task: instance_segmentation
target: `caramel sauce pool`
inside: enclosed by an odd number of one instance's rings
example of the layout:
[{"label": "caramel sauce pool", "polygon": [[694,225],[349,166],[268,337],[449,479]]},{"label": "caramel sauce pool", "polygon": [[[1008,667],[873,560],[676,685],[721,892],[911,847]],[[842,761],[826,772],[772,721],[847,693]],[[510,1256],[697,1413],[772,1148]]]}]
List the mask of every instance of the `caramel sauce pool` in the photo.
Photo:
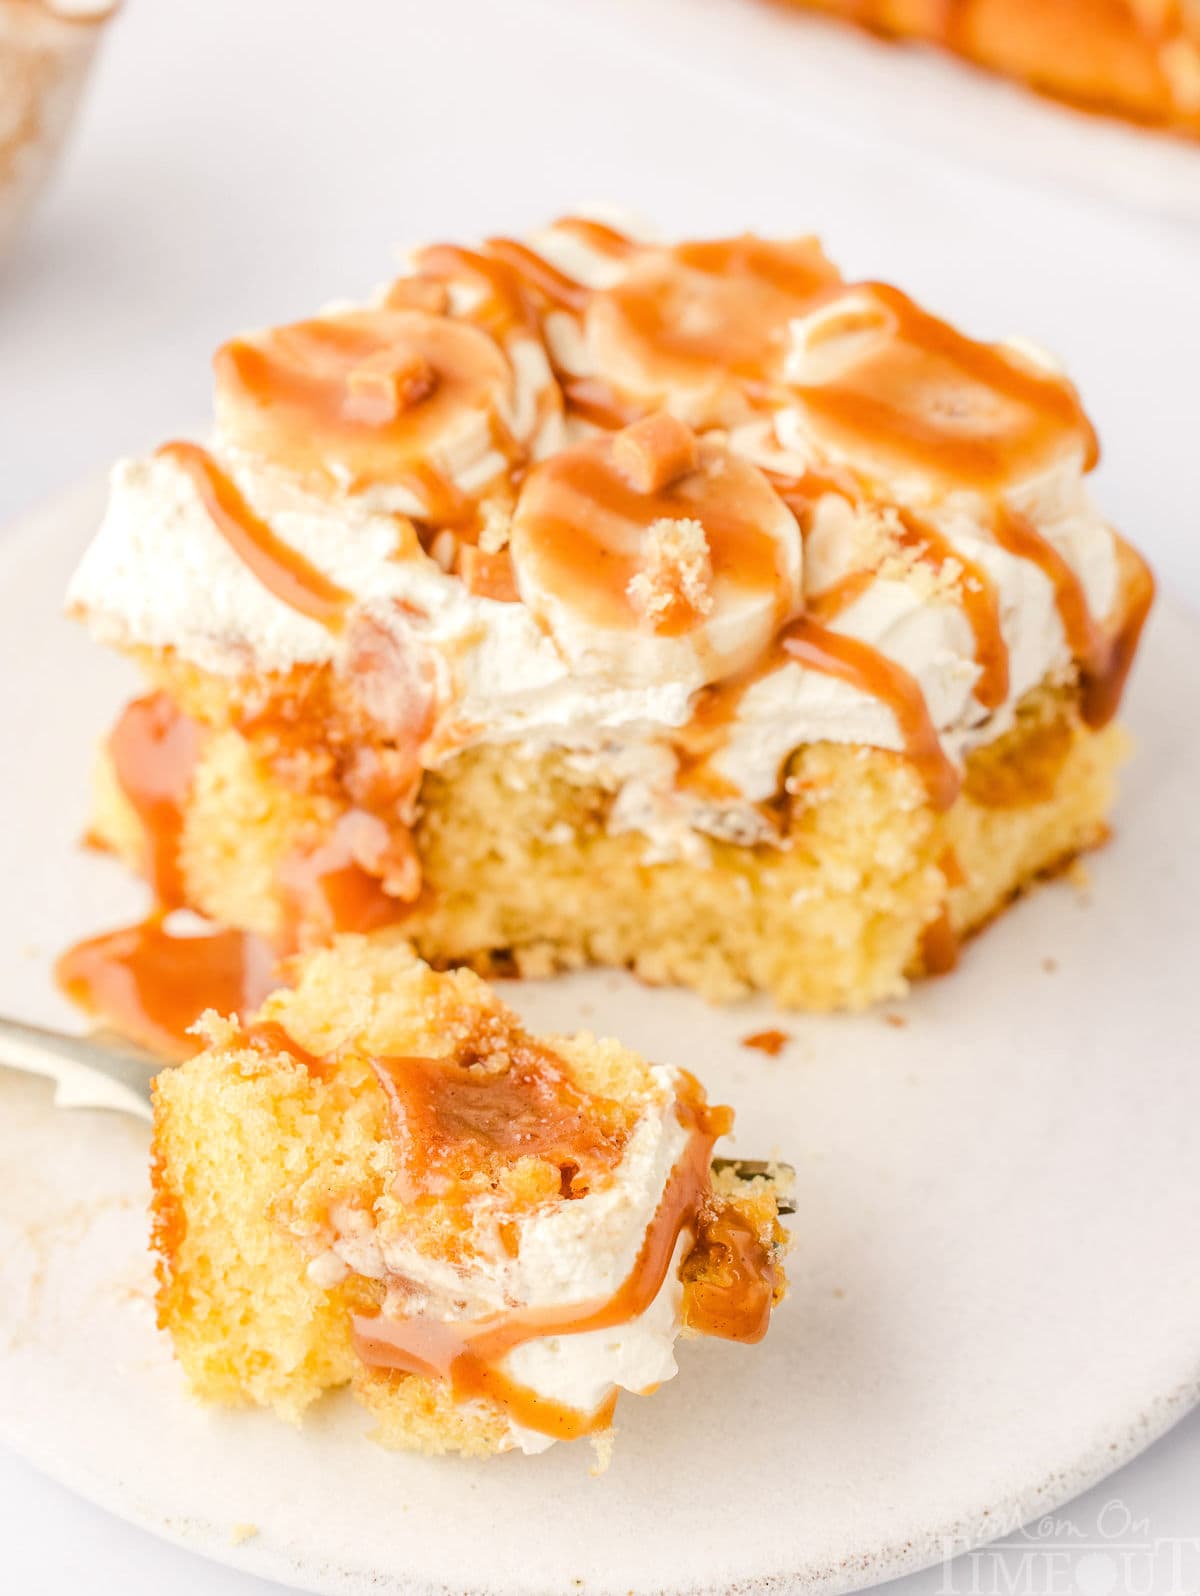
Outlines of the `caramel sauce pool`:
[{"label": "caramel sauce pool", "polygon": [[265,943],[238,931],[214,930],[186,935],[172,932],[158,916],[86,940],[71,947],[56,963],[55,978],[61,989],[90,1016],[169,1062],[194,1056],[205,1044],[189,1030],[207,1009],[225,1016],[244,1015],[258,1006],[279,983],[274,973],[275,957]]},{"label": "caramel sauce pool", "polygon": [[117,782],[137,816],[145,839],[141,868],[155,893],[158,909],[146,920],[83,940],[66,951],[56,963],[55,978],[62,991],[94,1019],[168,1061],[191,1056],[203,1045],[188,1031],[206,1009],[233,1015],[255,1007],[273,986],[274,955],[261,941],[236,931],[211,928],[198,934],[180,934],[167,923],[168,912],[186,904],[179,858],[185,804],[190,793],[203,731],[161,692],[130,702],[111,732],[108,746]]}]

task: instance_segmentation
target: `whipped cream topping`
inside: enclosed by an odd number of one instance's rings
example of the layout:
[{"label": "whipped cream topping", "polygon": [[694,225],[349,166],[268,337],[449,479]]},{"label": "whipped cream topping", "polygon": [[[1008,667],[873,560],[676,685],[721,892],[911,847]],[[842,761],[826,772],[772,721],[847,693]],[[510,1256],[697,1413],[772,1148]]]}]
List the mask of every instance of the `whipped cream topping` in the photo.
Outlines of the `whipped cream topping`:
[{"label": "whipped cream topping", "polygon": [[[399,1282],[386,1299],[383,1311],[455,1324],[551,1309],[586,1309],[614,1296],[632,1273],[673,1171],[685,1154],[690,1134],[676,1114],[676,1076],[669,1068],[651,1068],[659,1094],[636,1124],[609,1181],[574,1200],[503,1215],[511,1227],[508,1244],[479,1250],[480,1238],[489,1235],[486,1211],[471,1230],[476,1248],[468,1266],[423,1252],[400,1230],[390,1232],[360,1208],[336,1204],[329,1215],[333,1238],[308,1266],[314,1280],[327,1287],[351,1272],[376,1280]],[[687,1227],[680,1234],[666,1278],[648,1308],[628,1321],[607,1328],[534,1337],[515,1346],[498,1361],[501,1372],[545,1401],[571,1408],[586,1417],[599,1409],[617,1388],[641,1393],[677,1373],[673,1347],[681,1329],[682,1288],[677,1269],[693,1238]],[[551,1446],[553,1437],[511,1422],[511,1444],[528,1454]]]},{"label": "whipped cream topping", "polygon": [[[270,536],[346,594],[347,624],[331,629],[279,596],[222,534],[191,477],[167,456],[117,466],[108,512],[71,585],[69,602],[106,642],[165,649],[226,677],[322,665],[345,670],[360,617],[387,629],[401,653],[421,656],[437,683],[438,720],[421,756],[427,767],[476,742],[565,749],[616,794],[610,825],[646,835],[657,857],[696,849],[698,832],[750,842],[772,834],[757,805],[777,792],[785,759],[800,745],[823,740],[910,751],[913,736],[893,690],[907,679],[948,762],[1004,732],[1022,695],[1037,683],[1095,669],[1123,622],[1122,549],[1083,487],[1096,445],[1074,392],[1049,357],[1023,343],[976,345],[881,284],[844,284],[811,239],[775,245],[748,238],[666,247],[578,216],[519,242],[495,239],[475,252],[442,245],[413,253],[409,272],[366,307],[234,342],[218,359],[217,421],[210,454]],[[677,746],[703,689],[742,677],[703,789],[679,784]],[[842,662],[829,669],[828,648],[771,643],[799,617]],[[860,666],[868,651],[892,669],[883,692]]]}]

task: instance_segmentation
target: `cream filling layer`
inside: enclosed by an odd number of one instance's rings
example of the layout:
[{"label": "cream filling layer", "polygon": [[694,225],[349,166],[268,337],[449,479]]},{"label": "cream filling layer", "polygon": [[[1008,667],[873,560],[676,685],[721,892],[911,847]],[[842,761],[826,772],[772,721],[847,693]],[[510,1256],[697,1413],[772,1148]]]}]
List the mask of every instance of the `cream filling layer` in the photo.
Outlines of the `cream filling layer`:
[{"label": "cream filling layer", "polygon": [[[775,794],[783,764],[796,747],[825,740],[900,751],[905,745],[889,704],[831,676],[788,662],[752,683],[738,704],[713,767],[741,796],[715,800],[677,789],[670,734],[688,722],[695,693],[710,680],[699,655],[682,656],[672,674],[649,669],[654,655],[583,648],[568,661],[524,605],[477,597],[412,545],[408,524],[358,504],[318,499],[228,453],[222,460],[249,502],[285,543],[354,597],[347,637],[360,613],[387,627],[401,649],[425,656],[437,685],[442,714],[426,758],[436,764],[437,748],[520,743],[530,754],[565,748],[615,795],[612,829],[644,834],[655,858],[696,852],[699,832],[748,843],[770,836],[755,806]],[[346,645],[325,627],[275,598],[217,532],[190,476],[168,457],[118,465],[106,517],[73,578],[67,599],[105,643],[169,650],[205,670],[226,677],[337,662]],[[1067,676],[1072,660],[1050,581],[1038,567],[1003,550],[988,531],[983,505],[969,495],[957,495],[925,513],[952,546],[983,569],[996,587],[1011,676],[1006,701],[990,712],[973,695],[979,673],[971,630],[954,588],[931,590],[926,574],[882,568],[830,626],[868,643],[917,679],[943,747],[955,760],[1007,730],[1019,699],[1038,682]],[[1077,471],[1064,470],[1009,496],[1077,572],[1094,615],[1107,617],[1118,602],[1116,542],[1090,501]],[[865,529],[845,499],[827,494],[806,543],[804,583],[809,600],[836,584]]]},{"label": "cream filling layer", "polygon": [[[472,1213],[474,1252],[468,1265],[430,1256],[413,1245],[402,1229],[376,1224],[372,1215],[348,1204],[334,1205],[329,1216],[333,1238],[308,1266],[312,1279],[326,1288],[350,1272],[397,1285],[385,1299],[384,1313],[462,1323],[498,1314],[578,1307],[582,1313],[614,1295],[633,1271],[673,1171],[686,1151],[689,1134],[675,1113],[676,1083],[673,1071],[656,1065],[652,1072],[661,1095],[638,1122],[609,1184],[570,1202],[559,1201],[523,1215],[478,1204]],[[609,1329],[535,1337],[515,1347],[500,1360],[500,1370],[544,1399],[591,1415],[619,1388],[642,1393],[675,1374],[674,1345],[681,1329],[682,1290],[677,1267],[691,1239],[688,1231],[681,1233],[666,1279],[650,1306],[642,1314]],[[546,1449],[552,1438],[513,1423],[511,1444],[528,1453]],[[516,1256],[500,1242],[496,1221],[502,1218],[516,1227]]]}]

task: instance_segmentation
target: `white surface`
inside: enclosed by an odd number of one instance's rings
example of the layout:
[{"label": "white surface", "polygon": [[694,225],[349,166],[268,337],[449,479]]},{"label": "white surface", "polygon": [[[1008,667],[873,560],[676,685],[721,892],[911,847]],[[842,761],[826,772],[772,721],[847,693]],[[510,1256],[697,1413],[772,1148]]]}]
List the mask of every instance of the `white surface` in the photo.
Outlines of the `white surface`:
[{"label": "white surface", "polygon": [[[668,226],[811,225],[824,231],[848,269],[893,277],[986,334],[1020,329],[1057,350],[1080,381],[1107,447],[1100,498],[1178,592],[1200,601],[1200,550],[1193,484],[1195,439],[1200,435],[1200,318],[1195,311],[1200,239],[1179,221],[1200,177],[1197,152],[1060,115],[972,79],[971,116],[937,109],[954,70],[938,63],[888,65],[887,87],[854,40],[800,48],[790,20],[707,0],[695,39],[680,36],[678,5],[543,7],[343,1],[334,29],[320,0],[211,0],[203,7],[132,5],[109,37],[76,147],[24,246],[0,273],[0,514],[13,512],[119,452],[140,448],[205,411],[207,354],[230,328],[296,312],[377,278],[393,240],[530,223],[585,196],[605,195],[637,204]],[[261,1582],[212,1567],[74,1502],[20,1465],[7,1462],[0,1480],[13,1588],[54,1595],[121,1584],[122,1591],[259,1591]],[[1193,1418],[1071,1513],[1084,1526],[1111,1493],[1166,1536],[1199,1534],[1200,1420]],[[32,912],[53,945],[78,876],[47,868]],[[73,906],[81,925],[128,907],[108,874]],[[74,792],[55,798],[54,845],[65,850],[79,819]],[[1058,187],[1068,147],[1075,170],[1088,149],[1090,196]],[[853,44],[860,95],[837,104],[847,78],[829,75]],[[984,153],[997,178],[970,177],[954,156]],[[945,1589],[939,1571],[904,1582],[909,1596]],[[104,672],[82,647],[74,656],[82,681]],[[9,967],[10,983],[33,1012],[28,978]],[[1137,202],[1136,214],[1096,202],[1099,192]],[[787,1443],[770,1466],[797,1472]],[[1015,150],[1014,116],[1030,134]],[[1169,1575],[1141,1588],[1168,1593]],[[1110,987],[1129,978],[1108,966]]]},{"label": "white surface", "polygon": [[0,257],[7,253],[53,173],[77,110],[104,22],[93,25],[56,18],[50,6],[36,9],[6,2],[0,5],[0,69],[4,83],[4,102],[0,107],[0,137],[5,151],[0,173]]},{"label": "white surface", "polygon": [[[205,1413],[187,1401],[167,1344],[153,1330],[144,1125],[114,1114],[55,1111],[46,1082],[6,1075],[0,1124],[0,1440],[82,1494],[171,1540],[312,1591],[548,1593],[574,1580],[591,1592],[837,1591],[936,1561],[947,1542],[973,1543],[1054,1507],[1142,1449],[1200,1397],[1200,1277],[1188,1263],[1200,1225],[1193,1129],[1200,1112],[1192,991],[1177,971],[1200,891],[1200,747],[1176,734],[1200,717],[1200,626],[1173,608],[1159,612],[1128,709],[1142,746],[1117,817],[1118,841],[1093,861],[1088,892],[1060,880],[1017,907],[972,948],[954,979],[922,985],[895,1028],[881,1015],[786,1019],[792,1045],[771,1062],[738,1041],[773,1018],[766,1003],[714,1012],[697,999],[602,972],[513,987],[509,994],[537,1029],[611,1028],[652,1058],[673,1057],[699,1069],[714,1096],[739,1105],[738,1148],[796,1162],[798,1215],[792,1298],[758,1350],[708,1342],[686,1347],[679,1380],[619,1413],[617,1461],[602,1481],[588,1477],[586,1447],[478,1464],[387,1455],[363,1442],[363,1416],[344,1398],[323,1404],[301,1433],[264,1414]],[[61,1024],[71,1017],[48,981],[52,950],[130,907],[138,892],[107,859],[65,851],[77,815],[89,742],[128,689],[128,669],[53,614],[53,600],[100,504],[95,485],[41,511],[11,537],[0,564],[0,672],[31,684],[0,709],[0,782],[8,796],[0,868],[23,912],[0,928],[0,1007]],[[745,1461],[727,1467],[731,1439]]]}]

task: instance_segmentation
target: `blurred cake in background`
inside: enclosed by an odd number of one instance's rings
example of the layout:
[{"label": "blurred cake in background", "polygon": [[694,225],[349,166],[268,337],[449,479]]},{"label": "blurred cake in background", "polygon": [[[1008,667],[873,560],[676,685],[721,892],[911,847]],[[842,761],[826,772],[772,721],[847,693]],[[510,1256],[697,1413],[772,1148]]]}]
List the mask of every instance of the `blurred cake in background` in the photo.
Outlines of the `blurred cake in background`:
[{"label": "blurred cake in background", "polygon": [[111,17],[117,5],[85,0],[0,0],[0,255],[6,250],[52,171],[73,120],[104,23]]},{"label": "blurred cake in background", "polygon": [[834,14],[886,35],[933,42],[989,69],[1021,81],[1042,92],[1085,107],[1168,128],[1195,137],[1200,136],[1200,4],[1195,0],[792,0]]}]

